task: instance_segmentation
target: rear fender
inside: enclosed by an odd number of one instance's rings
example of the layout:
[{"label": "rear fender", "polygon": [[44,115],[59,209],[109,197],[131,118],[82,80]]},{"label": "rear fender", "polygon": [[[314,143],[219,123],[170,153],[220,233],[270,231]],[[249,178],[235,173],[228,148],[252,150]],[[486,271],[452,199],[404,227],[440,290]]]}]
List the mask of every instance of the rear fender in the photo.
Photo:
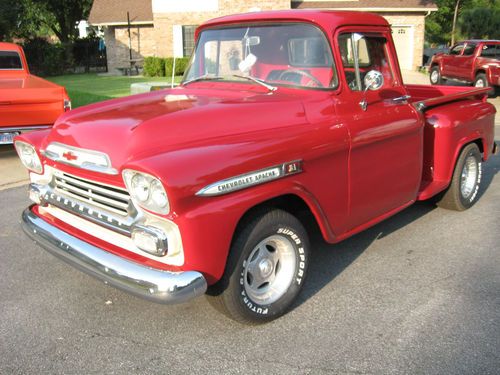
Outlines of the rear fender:
[{"label": "rear fender", "polygon": [[425,114],[426,119],[424,147],[424,163],[423,184],[418,199],[427,199],[443,190],[449,185],[457,159],[464,146],[472,142],[478,142],[483,155],[484,161],[488,159],[493,148],[494,134],[494,123],[495,107],[489,103],[477,100],[462,100],[429,109]]}]

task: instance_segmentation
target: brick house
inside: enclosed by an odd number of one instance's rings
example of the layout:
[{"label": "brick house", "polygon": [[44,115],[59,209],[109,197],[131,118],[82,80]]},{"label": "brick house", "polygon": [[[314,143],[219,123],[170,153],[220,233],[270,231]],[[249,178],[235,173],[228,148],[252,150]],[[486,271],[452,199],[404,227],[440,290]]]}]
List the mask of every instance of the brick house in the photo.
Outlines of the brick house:
[{"label": "brick house", "polygon": [[393,27],[393,36],[402,69],[412,70],[422,64],[425,17],[437,8],[432,0],[319,0],[313,1],[281,0],[194,0],[94,0],[88,21],[93,25],[103,27],[107,49],[108,67],[111,72],[120,67],[129,66],[129,40],[127,22],[127,11],[129,15],[131,30],[131,41],[132,59],[140,59],[147,56],[174,56],[178,57],[189,56],[194,46],[194,28],[208,19],[229,14],[260,10],[303,9],[309,8],[335,10],[359,10],[377,13],[385,17]]}]

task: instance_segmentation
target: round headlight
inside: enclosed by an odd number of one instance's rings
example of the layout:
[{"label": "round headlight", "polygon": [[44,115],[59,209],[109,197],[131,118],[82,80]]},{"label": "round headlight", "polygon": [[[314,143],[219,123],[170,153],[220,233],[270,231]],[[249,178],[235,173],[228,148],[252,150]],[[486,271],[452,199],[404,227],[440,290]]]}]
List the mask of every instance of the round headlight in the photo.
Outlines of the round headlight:
[{"label": "round headlight", "polygon": [[170,207],[167,194],[163,185],[159,179],[149,174],[129,169],[125,169],[122,173],[124,181],[133,201],[143,208],[159,214],[168,214],[170,211]]},{"label": "round headlight", "polygon": [[15,147],[20,158],[24,166],[30,170],[37,173],[42,173],[42,165],[37,153],[34,147],[26,142],[20,141],[15,141]]},{"label": "round headlight", "polygon": [[160,208],[164,208],[167,204],[168,202],[166,194],[164,189],[160,182],[161,181],[155,180],[151,183],[151,198],[153,202],[156,206]]},{"label": "round headlight", "polygon": [[147,178],[144,176],[140,174],[136,173],[132,178],[131,183],[131,187],[133,191],[133,194],[138,200],[142,202],[146,202],[148,200],[150,192],[150,184]]}]

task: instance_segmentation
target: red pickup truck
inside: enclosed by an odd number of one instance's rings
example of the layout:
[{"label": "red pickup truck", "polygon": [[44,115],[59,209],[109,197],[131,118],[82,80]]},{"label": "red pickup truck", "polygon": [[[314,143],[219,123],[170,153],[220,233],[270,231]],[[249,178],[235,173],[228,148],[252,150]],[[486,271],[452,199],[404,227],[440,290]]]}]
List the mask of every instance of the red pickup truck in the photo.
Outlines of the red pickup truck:
[{"label": "red pickup truck", "polygon": [[483,163],[497,150],[494,141],[494,107],[486,101],[487,88],[438,87],[403,84],[389,25],[383,17],[367,13],[320,11],[275,11],[228,16],[205,22],[196,32],[196,48],[182,83],[176,88],[123,98],[79,108],[61,116],[51,130],[17,136],[15,145],[31,179],[29,195],[34,204],[22,213],[22,224],[26,233],[43,247],[60,258],[114,286],[156,302],[165,303],[182,302],[208,292],[210,301],[231,317],[242,322],[265,322],[280,316],[290,307],[304,283],[311,254],[307,228],[317,226],[328,243],[338,242],[373,225],[418,201],[438,196],[440,206],[462,211],[477,202]]},{"label": "red pickup truck", "polygon": [[0,42],[0,144],[7,144],[12,143],[15,136],[26,131],[49,128],[62,113],[71,109],[71,104],[65,88],[30,74],[27,62],[22,48],[14,44]]},{"label": "red pickup truck", "polygon": [[476,87],[490,87],[492,91],[499,90],[500,86],[500,40],[467,40],[459,43],[452,47],[448,54],[440,53],[433,56],[430,66],[430,80],[431,84],[441,84],[445,83],[447,78],[460,80],[472,84]]}]

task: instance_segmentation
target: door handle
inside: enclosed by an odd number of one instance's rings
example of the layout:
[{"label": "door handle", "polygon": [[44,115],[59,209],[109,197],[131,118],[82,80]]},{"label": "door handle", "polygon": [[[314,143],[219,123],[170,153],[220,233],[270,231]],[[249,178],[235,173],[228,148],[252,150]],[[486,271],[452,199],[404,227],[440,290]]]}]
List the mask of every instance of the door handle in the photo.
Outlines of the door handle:
[{"label": "door handle", "polygon": [[407,101],[412,97],[409,95],[403,95],[403,96],[392,98],[391,100],[396,103],[405,102],[403,101]]}]

